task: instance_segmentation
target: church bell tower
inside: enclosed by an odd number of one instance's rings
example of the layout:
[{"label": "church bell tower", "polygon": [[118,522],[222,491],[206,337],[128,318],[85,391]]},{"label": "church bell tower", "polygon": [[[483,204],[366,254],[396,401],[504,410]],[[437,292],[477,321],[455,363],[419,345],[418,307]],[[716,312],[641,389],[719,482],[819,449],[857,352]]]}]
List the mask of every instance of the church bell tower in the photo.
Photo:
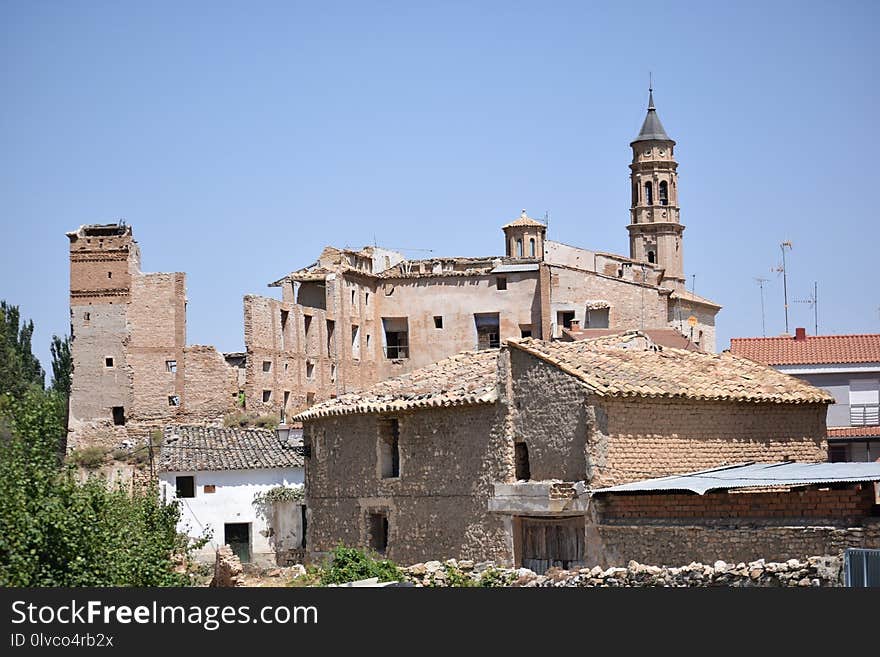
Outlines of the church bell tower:
[{"label": "church bell tower", "polygon": [[667,135],[657,114],[651,87],[647,115],[638,135],[631,143],[632,151],[631,176],[632,198],[628,229],[630,238],[630,257],[635,260],[656,264],[665,269],[664,283],[676,289],[685,289],[682,234],[685,227],[680,222],[680,214],[677,191],[677,163],[674,158],[675,141]]}]

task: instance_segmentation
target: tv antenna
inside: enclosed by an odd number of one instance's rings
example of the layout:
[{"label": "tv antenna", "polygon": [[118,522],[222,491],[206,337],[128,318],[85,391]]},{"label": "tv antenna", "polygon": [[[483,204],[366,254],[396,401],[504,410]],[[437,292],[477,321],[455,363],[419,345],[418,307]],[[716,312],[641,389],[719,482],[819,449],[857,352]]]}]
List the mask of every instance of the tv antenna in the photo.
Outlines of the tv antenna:
[{"label": "tv antenna", "polygon": [[785,327],[785,334],[789,333],[788,305],[787,290],[787,271],[785,254],[787,247],[790,251],[792,248],[792,241],[785,241],[780,244],[780,246],[782,253],[782,265],[770,270],[782,274],[783,278],[784,294]]},{"label": "tv antenna", "polygon": [[814,282],[814,287],[810,296],[805,299],[797,300],[793,301],[796,303],[803,303],[808,304],[813,311],[814,315],[814,335],[818,335],[818,291],[817,282]]},{"label": "tv antenna", "polygon": [[765,315],[764,292],[764,284],[770,280],[765,278],[759,277],[755,277],[754,279],[758,284],[760,288],[761,309],[762,327],[762,336],[766,338]]}]

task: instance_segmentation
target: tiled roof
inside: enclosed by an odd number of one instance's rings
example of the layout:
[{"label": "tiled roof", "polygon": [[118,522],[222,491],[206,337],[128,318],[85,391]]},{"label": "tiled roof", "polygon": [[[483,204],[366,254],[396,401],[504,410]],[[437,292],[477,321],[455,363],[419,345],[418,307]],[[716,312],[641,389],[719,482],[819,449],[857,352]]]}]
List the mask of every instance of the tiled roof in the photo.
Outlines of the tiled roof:
[{"label": "tiled roof", "polygon": [[796,365],[866,363],[880,362],[880,334],[857,334],[849,335],[806,336],[800,340],[787,336],[764,338],[731,338],[730,352],[769,365]]},{"label": "tiled roof", "polygon": [[474,352],[463,352],[433,364],[381,382],[360,393],[350,393],[315,405],[294,417],[297,422],[321,417],[359,413],[372,413],[391,412],[419,408],[459,406],[486,403],[494,403],[497,399],[497,350],[485,350]]},{"label": "tiled roof", "polygon": [[[619,348],[624,342],[620,335],[603,338],[571,342],[549,342],[528,338],[508,341],[508,345],[527,352],[578,378],[598,395],[682,398],[734,401],[788,403],[834,402],[831,395],[800,380],[754,362],[725,353],[713,354],[670,348]],[[645,336],[637,331],[622,336]]]},{"label": "tiled roof", "polygon": [[827,430],[827,438],[847,438],[870,437],[875,437],[880,438],[880,426],[860,426],[856,427],[829,427]]},{"label": "tiled roof", "polygon": [[[699,347],[678,331],[671,328],[659,328],[657,329],[644,329],[643,333],[647,335],[653,343],[661,346],[692,351],[700,351]],[[563,336],[575,340],[585,340],[608,336],[618,335],[622,333],[621,329],[573,328],[563,330]]]},{"label": "tiled roof", "polygon": [[158,471],[182,472],[302,467],[304,463],[302,446],[293,440],[287,445],[281,444],[273,430],[250,428],[226,428],[185,425],[172,425],[165,427],[163,444],[159,456]]},{"label": "tiled roof", "polygon": [[670,298],[673,299],[679,298],[685,301],[696,303],[714,308],[721,308],[722,306],[710,300],[687,290],[677,290],[670,293]]},{"label": "tiled roof", "polygon": [[532,218],[527,215],[526,210],[523,209],[520,216],[515,220],[501,227],[504,229],[511,227],[526,226],[546,228],[545,224]]}]

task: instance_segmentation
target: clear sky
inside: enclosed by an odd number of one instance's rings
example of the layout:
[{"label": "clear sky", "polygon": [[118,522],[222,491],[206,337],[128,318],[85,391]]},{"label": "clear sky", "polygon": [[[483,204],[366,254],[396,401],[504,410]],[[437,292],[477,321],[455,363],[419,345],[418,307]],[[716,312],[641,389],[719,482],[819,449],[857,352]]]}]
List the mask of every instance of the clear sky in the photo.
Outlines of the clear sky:
[{"label": "clear sky", "polygon": [[[0,216],[2,220],[0,295],[36,322],[35,349],[48,370],[48,338],[68,330],[68,230],[125,217],[142,249],[144,271],[186,271],[188,289],[188,343],[242,349],[242,295],[277,293],[265,284],[314,261],[325,244],[432,250],[434,255],[487,255],[503,253],[501,226],[525,208],[536,218],[550,212],[550,239],[627,255],[630,145],[645,115],[648,73],[652,70],[658,114],[677,146],[686,274],[695,274],[696,293],[719,301],[718,348],[727,348],[730,337],[762,334],[758,277],[765,277],[767,335],[783,331],[782,279],[770,269],[781,263],[780,241],[793,241],[788,259],[790,299],[806,299],[818,281],[820,333],[880,332],[876,161],[878,156],[878,2],[333,2],[0,2]],[[807,303],[791,303],[790,325],[812,327],[812,311]],[[430,257],[428,251],[411,250],[408,257]]]}]

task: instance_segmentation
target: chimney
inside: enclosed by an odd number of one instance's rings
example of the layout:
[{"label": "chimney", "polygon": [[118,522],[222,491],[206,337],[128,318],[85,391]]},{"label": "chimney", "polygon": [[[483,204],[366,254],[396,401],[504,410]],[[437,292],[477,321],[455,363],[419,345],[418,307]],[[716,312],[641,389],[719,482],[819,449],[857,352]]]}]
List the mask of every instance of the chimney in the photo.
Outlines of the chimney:
[{"label": "chimney", "polygon": [[806,333],[805,328],[799,326],[796,330],[794,339],[797,341],[806,341]]},{"label": "chimney", "polygon": [[570,330],[579,331],[580,329],[580,321],[577,319],[572,319],[570,322]]}]

